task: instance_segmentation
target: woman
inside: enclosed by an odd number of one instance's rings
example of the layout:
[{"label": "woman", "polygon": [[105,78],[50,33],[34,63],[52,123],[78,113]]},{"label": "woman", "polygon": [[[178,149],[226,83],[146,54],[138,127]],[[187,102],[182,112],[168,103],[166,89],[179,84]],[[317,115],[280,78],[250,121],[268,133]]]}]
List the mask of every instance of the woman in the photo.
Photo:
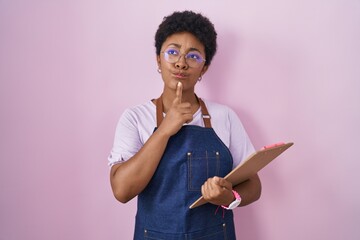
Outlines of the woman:
[{"label": "woman", "polygon": [[[125,203],[138,195],[138,208],[136,218],[134,239],[214,239],[235,239],[235,233],[232,209],[252,203],[260,197],[261,187],[259,177],[255,175],[245,182],[233,187],[231,183],[222,178],[246,157],[252,153],[254,149],[240,121],[234,112],[226,106],[198,98],[195,93],[195,86],[206,72],[216,51],[216,34],[213,24],[204,16],[190,11],[176,12],[164,18],[157,31],[155,37],[158,71],[163,79],[164,87],[161,96],[146,103],[126,110],[121,117],[117,127],[113,149],[109,158],[111,169],[110,177],[113,193],[118,201]],[[201,194],[209,203],[193,209],[188,208]],[[222,213],[216,214],[219,206],[226,210]]]}]

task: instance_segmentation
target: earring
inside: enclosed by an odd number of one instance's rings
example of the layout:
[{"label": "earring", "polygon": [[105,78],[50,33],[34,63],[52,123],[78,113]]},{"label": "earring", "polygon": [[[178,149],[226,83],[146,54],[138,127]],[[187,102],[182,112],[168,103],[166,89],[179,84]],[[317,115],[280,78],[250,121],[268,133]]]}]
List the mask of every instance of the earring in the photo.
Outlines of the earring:
[{"label": "earring", "polygon": [[158,68],[157,71],[159,73],[161,73],[162,72],[160,68]]},{"label": "earring", "polygon": [[202,76],[201,75],[198,79],[198,83],[199,82],[202,80]]}]

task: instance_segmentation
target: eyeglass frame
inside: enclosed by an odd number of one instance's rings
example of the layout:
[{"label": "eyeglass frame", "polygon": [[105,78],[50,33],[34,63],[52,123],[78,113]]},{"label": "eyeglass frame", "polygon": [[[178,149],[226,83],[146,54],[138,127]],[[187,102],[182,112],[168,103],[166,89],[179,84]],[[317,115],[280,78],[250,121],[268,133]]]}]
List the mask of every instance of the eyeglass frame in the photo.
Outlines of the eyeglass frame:
[{"label": "eyeglass frame", "polygon": [[[180,51],[177,50],[172,48],[169,48],[165,50],[160,52],[160,53],[164,55],[164,59],[169,63],[174,63],[178,62],[181,58],[183,55],[185,60],[185,61],[189,67],[194,68],[198,68],[200,67],[202,63],[206,62],[206,60],[201,54],[201,53],[196,50],[195,51],[199,53],[200,56],[202,61],[201,62],[197,62],[196,60],[197,65],[198,64],[200,65],[196,67],[190,65],[187,61],[189,58],[185,57],[192,51],[190,51],[186,53],[180,54]],[[169,50],[173,50],[179,52],[179,54],[177,60],[173,61],[169,61],[169,56],[172,55],[168,53]]]}]

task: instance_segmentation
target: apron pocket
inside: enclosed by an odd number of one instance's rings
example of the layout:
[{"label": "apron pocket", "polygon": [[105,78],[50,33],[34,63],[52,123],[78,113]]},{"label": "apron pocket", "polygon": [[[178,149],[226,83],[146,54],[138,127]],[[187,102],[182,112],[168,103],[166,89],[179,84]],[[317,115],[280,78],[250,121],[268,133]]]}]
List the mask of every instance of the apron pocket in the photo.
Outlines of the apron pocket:
[{"label": "apron pocket", "polygon": [[144,239],[147,240],[175,240],[184,239],[184,238],[183,234],[178,234],[164,233],[151,230],[146,229],[145,231],[144,229]]},{"label": "apron pocket", "polygon": [[191,233],[184,234],[178,233],[170,234],[172,233],[163,233],[151,230],[144,230],[144,239],[149,240],[178,240],[182,239],[197,240],[227,240],[226,227],[226,225],[227,224],[223,223],[203,230]]},{"label": "apron pocket", "polygon": [[216,176],[219,176],[220,162],[220,153],[217,151],[193,151],[187,153],[188,175],[188,191],[201,191],[201,187],[208,178]]}]

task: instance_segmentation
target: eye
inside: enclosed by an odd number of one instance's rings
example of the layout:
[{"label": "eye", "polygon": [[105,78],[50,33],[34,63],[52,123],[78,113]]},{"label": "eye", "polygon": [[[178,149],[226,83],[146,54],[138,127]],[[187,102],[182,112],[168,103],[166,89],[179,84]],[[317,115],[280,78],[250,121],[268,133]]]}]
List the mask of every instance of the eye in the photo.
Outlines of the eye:
[{"label": "eye", "polygon": [[166,50],[166,53],[169,55],[178,55],[179,53],[177,50],[173,49],[170,49]]},{"label": "eye", "polygon": [[186,57],[188,59],[197,60],[195,61],[200,61],[202,60],[202,56],[200,54],[191,52],[187,54]]}]

